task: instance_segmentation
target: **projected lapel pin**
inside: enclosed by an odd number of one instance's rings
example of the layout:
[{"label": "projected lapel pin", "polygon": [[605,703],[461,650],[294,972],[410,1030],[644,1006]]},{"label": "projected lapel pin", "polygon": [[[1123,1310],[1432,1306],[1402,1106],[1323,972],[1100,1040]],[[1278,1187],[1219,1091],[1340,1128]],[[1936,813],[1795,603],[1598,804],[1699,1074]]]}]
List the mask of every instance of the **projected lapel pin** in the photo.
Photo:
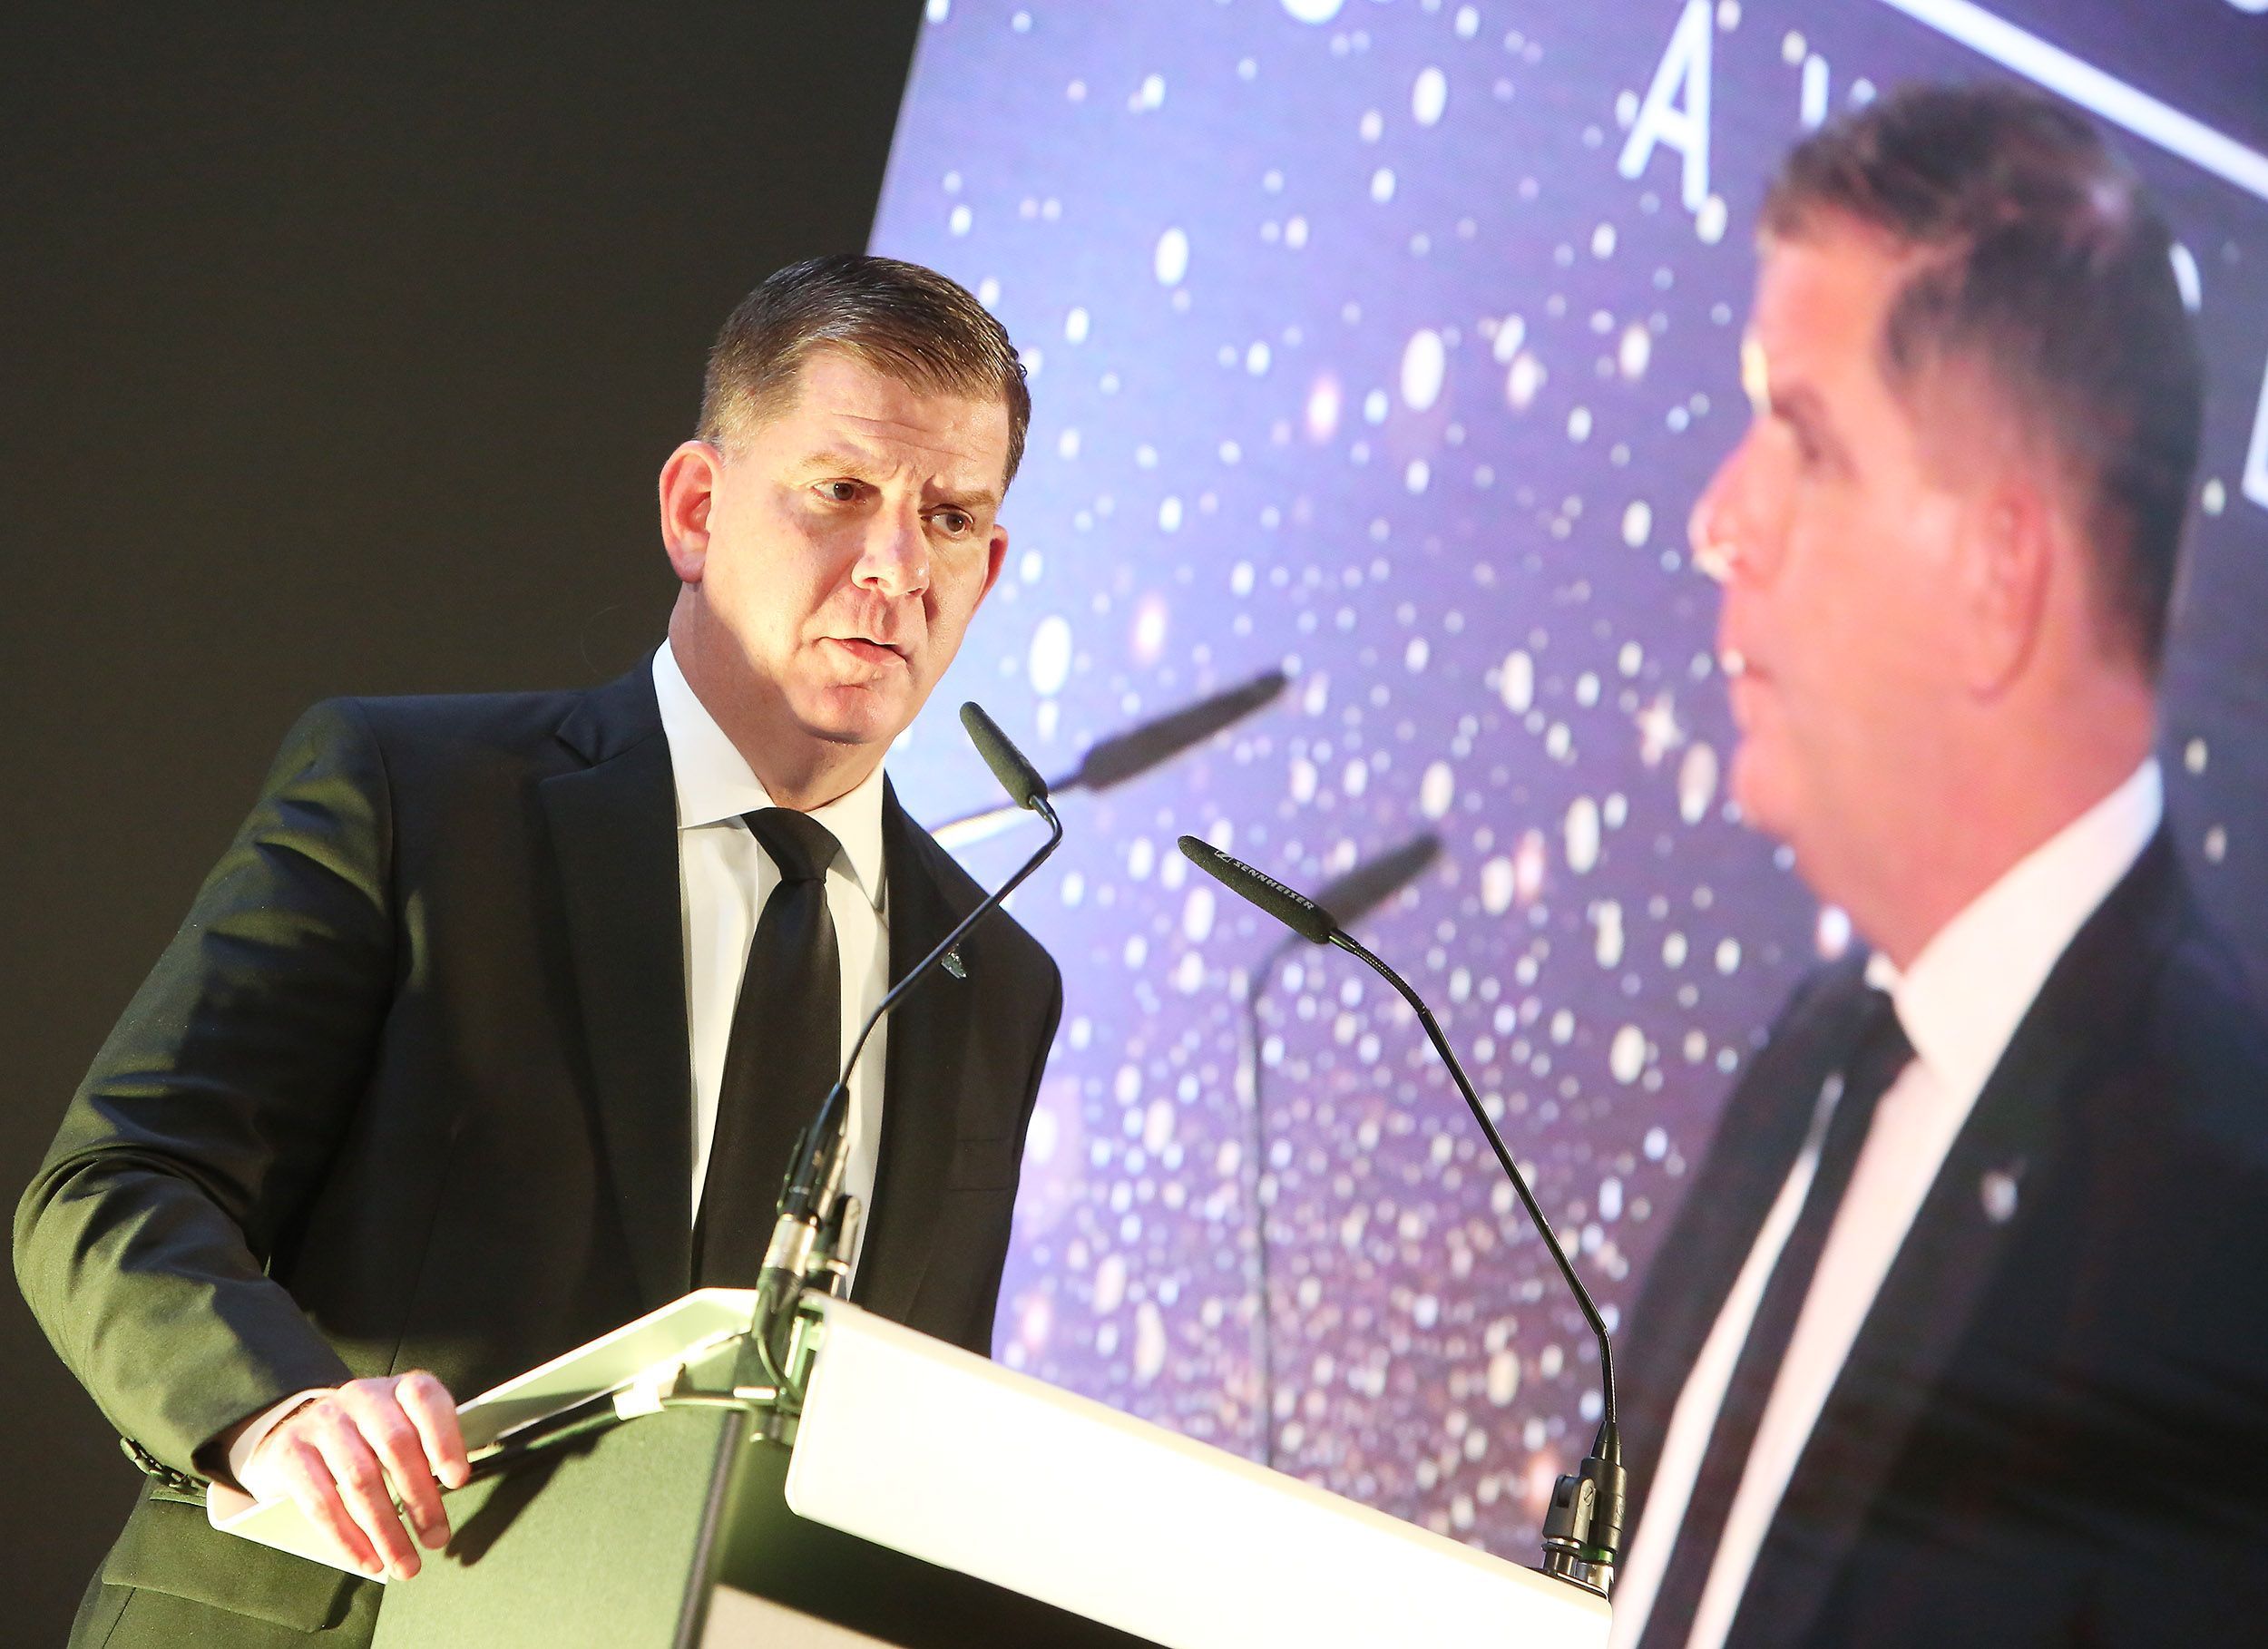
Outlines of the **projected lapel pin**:
[{"label": "projected lapel pin", "polygon": [[1982,1176],[1980,1185],[1980,1204],[1987,1218],[1995,1225],[2005,1225],[2016,1214],[2019,1204],[2019,1183],[2024,1164],[2019,1161],[2008,1166],[1989,1170]]}]

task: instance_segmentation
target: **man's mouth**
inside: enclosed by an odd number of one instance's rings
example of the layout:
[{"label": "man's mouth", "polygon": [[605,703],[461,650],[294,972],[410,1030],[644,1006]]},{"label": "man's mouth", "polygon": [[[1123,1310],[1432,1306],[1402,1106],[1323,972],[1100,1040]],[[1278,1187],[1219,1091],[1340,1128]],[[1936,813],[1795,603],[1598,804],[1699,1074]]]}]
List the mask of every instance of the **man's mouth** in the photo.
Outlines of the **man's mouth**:
[{"label": "man's mouth", "polygon": [[1769,673],[1751,656],[1734,647],[1720,647],[1717,659],[1725,682],[1728,705],[1735,727],[1745,734],[1754,725],[1762,700],[1773,686]]},{"label": "man's mouth", "polygon": [[829,637],[827,639],[860,662],[877,667],[892,664],[904,664],[907,660],[906,649],[901,644],[886,643],[863,636]]}]

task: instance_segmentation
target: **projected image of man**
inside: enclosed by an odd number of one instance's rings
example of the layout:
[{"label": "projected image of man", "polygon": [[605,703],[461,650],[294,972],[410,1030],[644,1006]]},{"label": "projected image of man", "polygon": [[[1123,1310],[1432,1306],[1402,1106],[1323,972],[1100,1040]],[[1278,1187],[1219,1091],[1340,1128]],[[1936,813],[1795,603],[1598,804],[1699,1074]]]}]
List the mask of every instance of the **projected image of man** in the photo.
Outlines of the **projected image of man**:
[{"label": "projected image of man", "polygon": [[1731,785],[1746,820],[1793,849],[1795,869],[1865,942],[1801,986],[1734,1094],[1629,1323],[1625,1415],[1637,1535],[1617,1601],[1618,1641],[1653,1645],[2240,1642],[2258,1634],[2268,1518],[2268,1311],[2251,1269],[2268,1233],[2268,1045],[2237,961],[2206,923],[2170,844],[2152,741],[2201,417],[2202,370],[2160,213],[2087,122],[2038,93],[1977,86],[1906,90],[1808,138],[1771,186],[1743,366],[1755,418],[1691,512],[1694,551],[1722,583],[1719,643],[1739,737]]}]

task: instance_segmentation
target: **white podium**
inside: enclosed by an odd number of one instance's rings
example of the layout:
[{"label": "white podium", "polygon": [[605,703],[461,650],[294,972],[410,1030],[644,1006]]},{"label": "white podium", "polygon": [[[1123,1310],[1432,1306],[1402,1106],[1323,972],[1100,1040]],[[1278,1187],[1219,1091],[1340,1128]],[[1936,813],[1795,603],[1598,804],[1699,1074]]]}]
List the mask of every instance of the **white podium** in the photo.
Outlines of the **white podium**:
[{"label": "white podium", "polygon": [[[705,1289],[464,1405],[468,1445],[482,1449],[577,1415],[582,1429],[446,1497],[455,1538],[414,1581],[393,1584],[379,1615],[377,1644],[1159,1644],[1172,1649],[1356,1648],[1425,1644],[1604,1649],[1609,1606],[1596,1595],[1017,1373],[839,1302],[828,1302],[792,1448],[764,1440],[751,1414],[723,1400],[750,1296]],[[225,1527],[288,1549],[310,1549],[294,1508],[256,1507]]]}]

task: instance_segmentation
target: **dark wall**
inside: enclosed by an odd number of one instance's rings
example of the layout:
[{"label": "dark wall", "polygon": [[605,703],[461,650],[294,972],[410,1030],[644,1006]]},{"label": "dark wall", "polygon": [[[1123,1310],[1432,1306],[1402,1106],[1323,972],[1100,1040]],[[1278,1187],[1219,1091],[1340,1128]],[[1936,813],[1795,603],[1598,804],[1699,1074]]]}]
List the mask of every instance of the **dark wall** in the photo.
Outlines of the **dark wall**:
[{"label": "dark wall", "polygon": [[[72,1087],[232,830],[292,714],[323,694],[570,685],[618,674],[658,637],[672,589],[655,532],[654,473],[693,419],[703,349],[723,315],[755,279],[793,258],[865,245],[919,14],[917,0],[738,5],[643,13],[562,5],[415,22],[400,8],[100,6],[0,26],[0,689],[11,726],[0,821],[7,1098],[0,1107],[0,1180],[11,1203],[35,1167]],[[11,1289],[0,1302],[0,1393],[16,1433],[0,1517],[8,1643],[55,1644],[139,1480]]]}]

